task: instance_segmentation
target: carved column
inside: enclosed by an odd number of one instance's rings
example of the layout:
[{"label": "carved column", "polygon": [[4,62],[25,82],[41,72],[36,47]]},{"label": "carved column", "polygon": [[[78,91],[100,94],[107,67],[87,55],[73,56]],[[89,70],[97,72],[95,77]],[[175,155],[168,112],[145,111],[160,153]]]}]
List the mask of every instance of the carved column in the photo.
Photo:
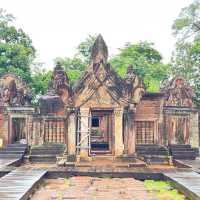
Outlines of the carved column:
[{"label": "carved column", "polygon": [[80,139],[80,159],[83,160],[88,160],[88,155],[89,151],[88,153],[89,139],[88,141],[89,137],[88,135],[89,131],[89,108],[80,108],[80,119],[81,117],[80,122],[81,122],[80,125],[80,136],[81,134]]},{"label": "carved column", "polygon": [[67,129],[68,127],[67,137],[68,137],[67,141],[68,145],[67,144],[68,150],[68,154],[71,155],[75,155],[76,151],[76,122],[75,113],[73,109],[74,108],[68,108],[67,114],[68,116],[68,125]]},{"label": "carved column", "polygon": [[115,139],[115,156],[119,156],[123,155],[124,146],[123,141],[123,108],[115,108],[114,111],[114,123]]},{"label": "carved column", "polygon": [[135,151],[135,136],[136,132],[135,134],[134,118],[134,113],[131,109],[128,113],[128,121],[127,119],[128,123],[128,155],[134,155]]}]

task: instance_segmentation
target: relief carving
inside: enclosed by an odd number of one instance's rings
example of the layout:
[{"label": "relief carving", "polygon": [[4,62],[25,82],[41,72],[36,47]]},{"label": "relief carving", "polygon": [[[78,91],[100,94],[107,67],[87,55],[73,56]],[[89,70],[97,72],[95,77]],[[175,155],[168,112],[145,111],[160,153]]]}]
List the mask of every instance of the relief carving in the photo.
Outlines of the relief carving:
[{"label": "relief carving", "polygon": [[192,100],[194,96],[192,89],[182,77],[176,77],[169,82],[164,81],[161,90],[161,92],[165,93],[165,106],[172,106],[189,107],[193,107],[193,102]]},{"label": "relief carving", "polygon": [[5,106],[21,106],[30,105],[31,103],[32,98],[25,83],[18,77],[12,74],[6,74],[0,78],[0,91],[1,103]]}]

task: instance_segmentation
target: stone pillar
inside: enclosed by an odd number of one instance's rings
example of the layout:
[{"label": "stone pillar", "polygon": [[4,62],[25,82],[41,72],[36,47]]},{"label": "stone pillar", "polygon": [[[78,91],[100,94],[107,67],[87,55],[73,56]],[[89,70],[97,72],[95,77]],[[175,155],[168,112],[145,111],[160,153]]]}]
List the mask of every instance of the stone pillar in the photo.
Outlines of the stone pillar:
[{"label": "stone pillar", "polygon": [[6,115],[2,115],[2,117],[0,127],[0,138],[3,139],[3,147],[4,147],[8,144],[10,143],[9,130],[10,126],[9,128],[9,116],[5,114]]},{"label": "stone pillar", "polygon": [[128,123],[128,111],[125,111],[123,120],[124,126],[123,132],[124,136],[124,154],[128,155],[128,134],[129,130]]},{"label": "stone pillar", "polygon": [[114,136],[115,140],[115,156],[119,156],[123,155],[124,146],[123,141],[123,108],[115,108],[114,111],[114,128],[115,134],[114,132],[115,138]]},{"label": "stone pillar", "polygon": [[68,137],[67,141],[68,145],[67,146],[68,150],[68,154],[71,155],[75,155],[76,153],[76,121],[75,114],[74,112],[70,112],[69,114],[68,112],[68,130],[67,137]]},{"label": "stone pillar", "polygon": [[191,146],[195,148],[199,148],[199,133],[198,118],[198,112],[194,112],[190,114],[190,124],[189,122],[190,126],[189,124],[190,138],[190,142]]},{"label": "stone pillar", "polygon": [[134,119],[134,115],[133,111],[129,111],[128,114],[128,155],[134,155],[135,153],[135,132]]},{"label": "stone pillar", "polygon": [[81,145],[80,152],[80,159],[83,160],[88,160],[89,153],[88,151],[89,143],[88,145],[89,141],[89,135],[88,137],[89,129],[89,108],[80,108],[80,135],[81,133],[80,140],[80,144],[81,142],[80,147]]}]

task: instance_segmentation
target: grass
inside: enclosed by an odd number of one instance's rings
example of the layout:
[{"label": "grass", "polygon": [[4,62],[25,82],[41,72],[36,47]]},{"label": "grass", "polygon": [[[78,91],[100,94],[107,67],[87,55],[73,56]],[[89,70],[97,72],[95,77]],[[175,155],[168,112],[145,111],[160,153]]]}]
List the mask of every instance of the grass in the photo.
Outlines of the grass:
[{"label": "grass", "polygon": [[174,188],[172,183],[163,181],[145,180],[145,182],[144,183],[149,192],[157,197],[158,200],[187,200],[185,196],[181,194]]}]

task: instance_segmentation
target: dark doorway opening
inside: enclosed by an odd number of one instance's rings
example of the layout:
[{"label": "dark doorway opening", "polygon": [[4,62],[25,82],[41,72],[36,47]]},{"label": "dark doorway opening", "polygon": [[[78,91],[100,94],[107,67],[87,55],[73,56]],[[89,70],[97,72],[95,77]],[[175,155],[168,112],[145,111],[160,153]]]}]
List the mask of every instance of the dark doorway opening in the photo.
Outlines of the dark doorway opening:
[{"label": "dark doorway opening", "polygon": [[13,118],[12,121],[12,142],[17,142],[21,140],[22,139],[26,139],[26,129],[25,122],[25,118]]},{"label": "dark doorway opening", "polygon": [[92,111],[91,126],[91,135],[90,139],[91,143],[91,154],[102,154],[111,153],[112,151],[112,132],[113,127],[112,122],[112,111],[96,110],[94,111]]}]

